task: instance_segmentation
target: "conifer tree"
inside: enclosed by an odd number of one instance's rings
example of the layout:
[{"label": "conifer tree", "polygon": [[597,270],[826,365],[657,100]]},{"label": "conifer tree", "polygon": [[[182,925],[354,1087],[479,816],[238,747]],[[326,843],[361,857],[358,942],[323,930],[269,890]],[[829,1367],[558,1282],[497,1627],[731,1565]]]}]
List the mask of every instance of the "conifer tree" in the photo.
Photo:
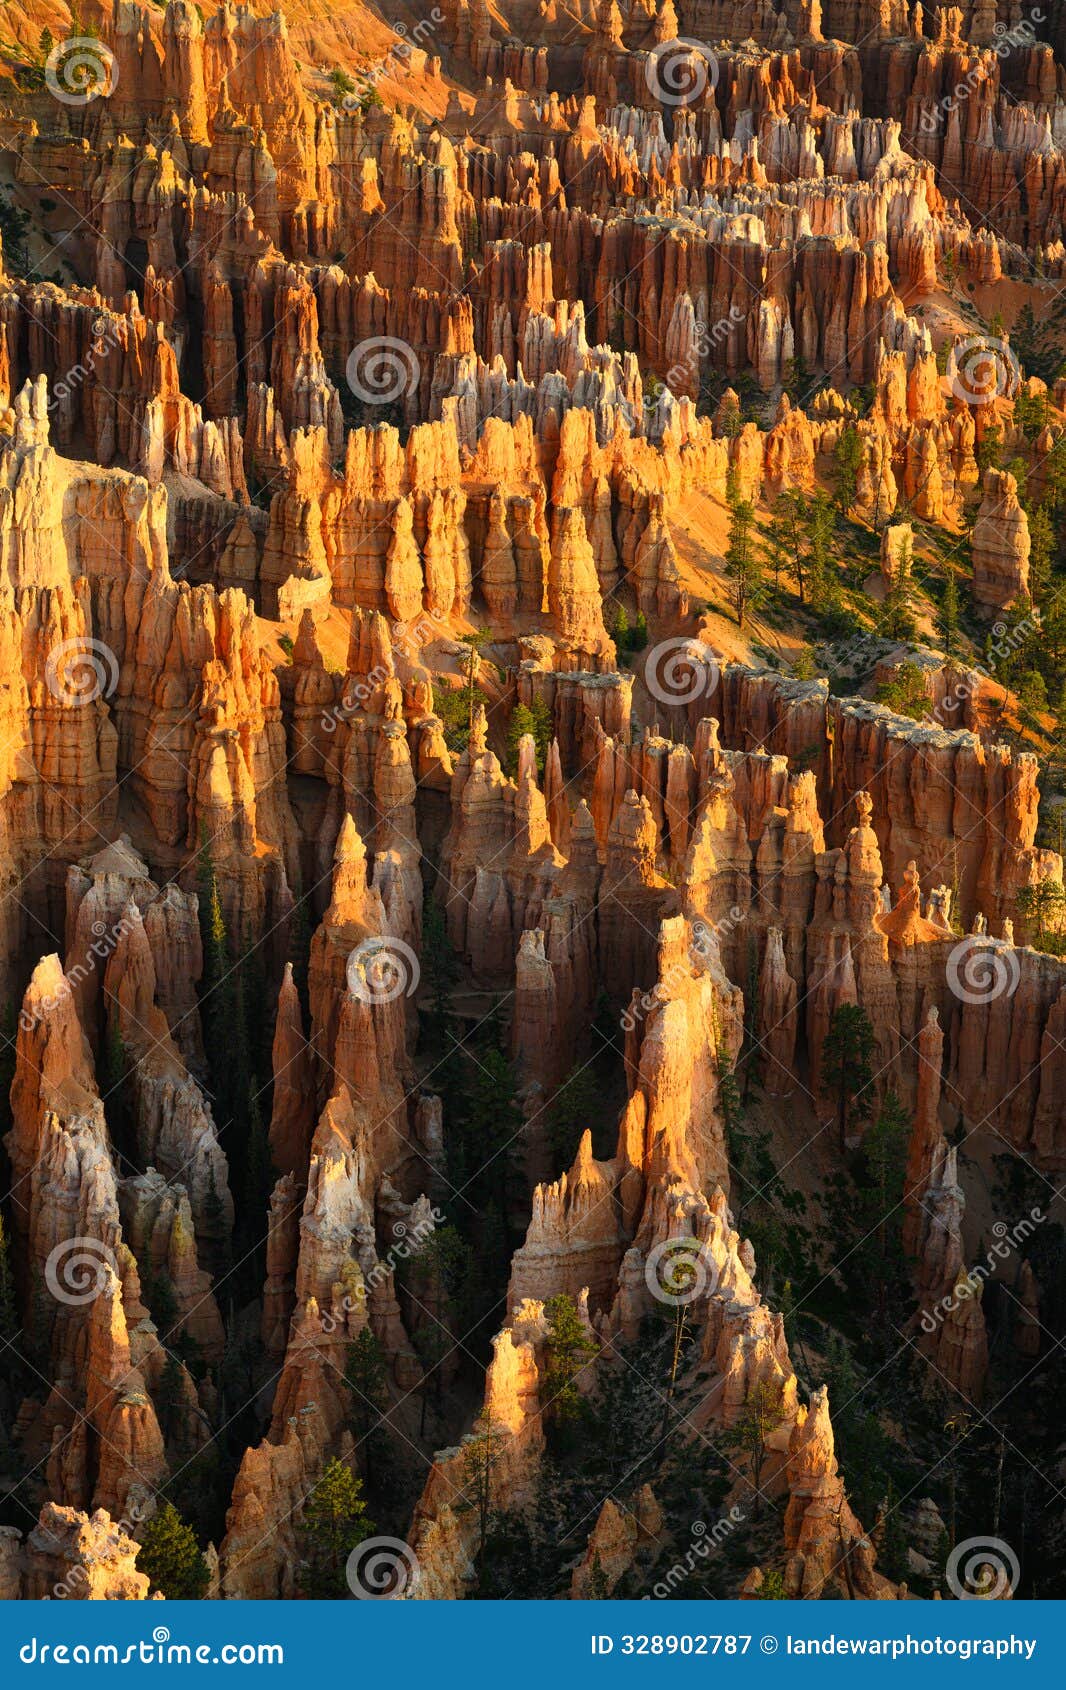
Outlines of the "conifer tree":
[{"label": "conifer tree", "polygon": [[367,1323],[348,1348],[344,1374],[345,1381],[351,1393],[351,1424],[363,1461],[368,1484],[372,1476],[374,1449],[374,1435],[381,1426],[388,1402],[386,1359],[380,1343]]},{"label": "conifer tree", "polygon": [[846,515],[855,505],[858,495],[858,476],[863,460],[862,438],[853,424],[844,428],[834,450],[834,475],[836,503],[842,514]]},{"label": "conifer tree", "polygon": [[543,1407],[550,1424],[559,1427],[578,1420],[584,1412],[584,1401],[576,1381],[597,1348],[581,1318],[573,1298],[564,1293],[549,1298],[543,1307],[548,1329],[546,1345],[547,1363],[543,1388]]},{"label": "conifer tree", "polygon": [[946,657],[956,657],[959,649],[959,613],[957,579],[953,568],[949,567],[937,616],[938,629]]},{"label": "conifer tree", "polygon": [[874,1048],[873,1028],[865,1011],[856,1004],[842,1004],[834,1011],[823,1045],[823,1078],[836,1097],[839,1139],[841,1150],[845,1150],[852,1109],[872,1081],[871,1059]]},{"label": "conifer tree", "polygon": [[729,587],[730,601],[736,615],[739,628],[744,629],[747,615],[761,600],[763,589],[763,572],[754,534],[754,505],[749,501],[737,498],[730,503],[731,518],[728,543],[725,558],[725,574]]},{"label": "conifer tree", "polygon": [[210,1581],[209,1569],[191,1528],[183,1522],[173,1503],[167,1502],[160,1507],[144,1529],[137,1561],[137,1569],[149,1576],[151,1593],[158,1592],[170,1600],[198,1599],[203,1596]]},{"label": "conifer tree", "polygon": [[300,1545],[305,1564],[299,1575],[299,1583],[309,1597],[316,1599],[343,1598],[350,1594],[346,1574],[347,1560],[353,1550],[375,1531],[374,1522],[368,1518],[361,1483],[341,1460],[332,1457],[327,1463],[305,1506],[299,1532]]}]

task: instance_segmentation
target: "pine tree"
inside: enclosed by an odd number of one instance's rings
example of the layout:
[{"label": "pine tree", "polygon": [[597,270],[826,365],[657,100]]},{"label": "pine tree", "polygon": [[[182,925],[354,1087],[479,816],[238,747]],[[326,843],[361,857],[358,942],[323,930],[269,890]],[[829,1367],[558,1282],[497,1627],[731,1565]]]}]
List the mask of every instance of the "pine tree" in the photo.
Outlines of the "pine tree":
[{"label": "pine tree", "polygon": [[411,1277],[418,1280],[418,1303],[426,1318],[414,1331],[414,1341],[428,1377],[423,1381],[419,1436],[424,1436],[426,1407],[431,1396],[438,1416],[443,1413],[445,1374],[440,1364],[455,1347],[454,1331],[466,1331],[471,1324],[471,1251],[453,1224],[436,1227],[411,1263]]},{"label": "pine tree", "polygon": [[832,507],[824,492],[820,491],[806,505],[806,523],[808,552],[809,600],[813,607],[820,611],[832,608],[839,598],[832,572],[832,542],[835,525]]},{"label": "pine tree", "polygon": [[508,743],[507,772],[513,779],[517,773],[519,757],[519,747],[521,739],[527,735],[533,736],[535,726],[532,712],[526,705],[519,703],[513,709],[508,727]]},{"label": "pine tree", "polygon": [[909,1546],[900,1508],[901,1499],[894,1483],[890,1479],[885,1497],[881,1523],[881,1533],[878,1548],[878,1562],[886,1577],[898,1583],[910,1578]]},{"label": "pine tree", "polygon": [[1059,927],[1063,912],[1066,907],[1066,892],[1061,882],[1045,878],[1019,890],[1015,896],[1015,904],[1018,915],[1032,932],[1032,941],[1037,949],[1046,949],[1050,934]]},{"label": "pine tree", "polygon": [[863,460],[863,450],[862,439],[854,425],[848,425],[842,432],[834,450],[834,475],[836,503],[842,514],[846,515],[856,504],[858,493],[858,476]]},{"label": "pine tree", "polygon": [[597,1347],[580,1317],[574,1298],[561,1293],[545,1302],[544,1312],[548,1327],[546,1344],[547,1364],[543,1385],[543,1411],[550,1425],[557,1427],[572,1423],[583,1416],[585,1404],[576,1381]]},{"label": "pine tree", "polygon": [[198,1599],[203,1596],[210,1581],[208,1565],[198,1546],[195,1534],[183,1521],[173,1504],[167,1502],[159,1509],[145,1528],[137,1561],[137,1570],[148,1575],[151,1591],[172,1600]]},{"label": "pine tree", "polygon": [[743,427],[743,420],[739,401],[735,393],[731,393],[722,403],[717,423],[718,431],[721,437],[732,440],[738,437]]},{"label": "pine tree", "polygon": [[460,976],[459,960],[448,938],[444,911],[434,898],[424,902],[423,918],[421,971],[426,994],[420,1007],[420,1033],[422,1045],[431,1065],[430,1072],[433,1088],[448,1098],[450,1109],[454,1109],[460,1089],[455,1041],[449,1023],[451,996]]},{"label": "pine tree", "polygon": [[217,1127],[222,1135],[231,1121],[234,1096],[242,1096],[234,1063],[234,1048],[243,1044],[245,1031],[242,1020],[236,1013],[235,984],[230,962],[228,935],[209,837],[203,827],[198,865],[199,911],[203,959],[200,999],[206,1056],[211,1077]]},{"label": "pine tree", "polygon": [[729,585],[730,602],[737,616],[739,629],[743,630],[748,612],[758,604],[763,594],[763,574],[754,534],[754,505],[749,501],[736,498],[730,505],[731,515],[729,537],[725,557],[725,575]]},{"label": "pine tree", "polygon": [[293,965],[293,977],[302,1006],[306,1009],[308,1001],[307,992],[307,979],[310,951],[311,929],[308,901],[303,892],[302,882],[298,880],[294,892],[294,903],[289,928],[288,960]]},{"label": "pine tree", "polygon": [[468,655],[466,661],[466,688],[468,703],[468,718],[467,725],[468,733],[472,731],[475,705],[478,695],[478,690],[475,685],[480,666],[480,652],[483,646],[491,641],[493,637],[490,629],[482,628],[461,636],[461,640],[468,648]]},{"label": "pine tree", "polygon": [[0,1346],[9,1346],[16,1340],[20,1327],[9,1243],[2,1212],[0,1212]]},{"label": "pine tree", "polygon": [[905,538],[898,551],[894,566],[892,583],[886,596],[880,621],[882,629],[889,638],[900,640],[912,640],[916,633],[916,624],[912,608],[912,592],[911,577],[912,547],[909,538]]},{"label": "pine tree", "polygon": [[184,1391],[182,1366],[176,1354],[171,1350],[167,1350],[165,1363],[160,1376],[158,1385],[153,1392],[153,1402],[158,1414],[164,1436],[168,1443],[180,1440],[183,1428]]},{"label": "pine tree", "polygon": [[256,1261],[255,1274],[257,1283],[261,1280],[265,1251],[264,1228],[276,1174],[272,1166],[268,1136],[259,1103],[259,1089],[257,1077],[253,1075],[249,1082],[245,1114],[247,1126],[243,1184],[243,1218],[248,1235],[254,1242],[252,1253]]},{"label": "pine tree", "polygon": [[533,723],[532,730],[535,743],[538,773],[543,774],[553,735],[553,726],[551,709],[544,699],[535,697],[531,711]]},{"label": "pine tree", "polygon": [[873,1258],[869,1278],[872,1282],[879,1316],[884,1319],[894,1289],[904,1274],[900,1212],[904,1189],[907,1151],[910,1134],[910,1118],[895,1093],[889,1092],[865,1135],[863,1149],[870,1216],[864,1234],[872,1245]]},{"label": "pine tree", "polygon": [[479,1195],[480,1200],[492,1202],[506,1225],[511,1193],[515,1178],[515,1165],[521,1117],[516,1101],[514,1077],[508,1060],[496,1046],[478,1051],[469,1085],[469,1097],[460,1131],[463,1162],[470,1171],[471,1191]]},{"label": "pine tree", "polygon": [[769,1448],[769,1438],[785,1418],[780,1391],[767,1378],[756,1382],[749,1392],[740,1415],[730,1430],[722,1438],[723,1443],[747,1456],[750,1470],[749,1480],[754,1494],[753,1512],[756,1519],[760,1516],[762,1499],[761,1490],[761,1478]]},{"label": "pine tree", "polygon": [[131,1062],[121,1031],[117,1003],[110,1003],[105,1036],[102,1067],[106,1115],[111,1138],[121,1156],[130,1159],[135,1146],[134,1108],[131,1093]]},{"label": "pine tree", "polygon": [[806,534],[806,501],[802,493],[795,489],[789,489],[780,494],[774,504],[766,532],[767,554],[774,571],[775,590],[779,590],[781,573],[794,576],[801,602],[806,598],[804,577]]},{"label": "pine tree", "polygon": [[306,1595],[314,1599],[343,1598],[349,1594],[346,1572],[347,1561],[353,1549],[374,1532],[374,1523],[369,1519],[360,1481],[342,1461],[333,1457],[326,1465],[305,1506],[298,1534],[304,1562],[298,1581]]},{"label": "pine tree", "polygon": [[996,423],[987,427],[977,447],[975,454],[977,465],[982,474],[989,468],[998,466],[1003,444],[1003,431]]},{"label": "pine tree", "polygon": [[226,1210],[217,1189],[214,1167],[210,1165],[208,1172],[208,1188],[204,1201],[204,1231],[212,1242],[212,1270],[218,1278],[225,1278],[230,1268],[230,1254]]},{"label": "pine tree", "polygon": [[959,648],[959,613],[957,579],[953,568],[949,566],[942,596],[937,615],[938,628],[945,655],[950,658],[957,655]]},{"label": "pine tree", "polygon": [[872,1081],[871,1059],[874,1048],[873,1030],[867,1015],[857,1004],[842,1004],[834,1012],[823,1044],[822,1057],[824,1082],[836,1095],[840,1149],[845,1152],[852,1108]]},{"label": "pine tree", "polygon": [[1029,585],[1031,598],[1038,604],[1042,602],[1049,583],[1052,559],[1055,551],[1055,533],[1046,507],[1042,503],[1032,515],[1029,524],[1031,541]]},{"label": "pine tree", "polygon": [[453,1510],[459,1514],[472,1512],[476,1515],[477,1539],[474,1555],[475,1568],[480,1575],[493,1509],[493,1476],[503,1448],[505,1433],[496,1426],[479,1423],[473,1435],[463,1443],[458,1475],[461,1500],[452,1500]]},{"label": "pine tree", "polygon": [[354,1435],[363,1454],[365,1472],[369,1484],[372,1472],[374,1434],[381,1426],[388,1403],[387,1372],[385,1358],[381,1345],[368,1324],[362,1328],[354,1343],[348,1347],[343,1379],[351,1392],[351,1422]]},{"label": "pine tree", "polygon": [[569,1169],[575,1157],[582,1133],[589,1126],[601,1095],[601,1089],[592,1069],[586,1065],[573,1069],[560,1086],[547,1110],[548,1134],[554,1168],[557,1174]]},{"label": "pine tree", "polygon": [[647,645],[648,641],[648,628],[646,616],[643,610],[637,610],[634,627],[630,639],[630,646],[632,650],[637,651],[643,650]]},{"label": "pine tree", "polygon": [[179,1308],[173,1282],[167,1270],[163,1268],[150,1279],[150,1307],[152,1316],[161,1340],[165,1345],[179,1317]]},{"label": "pine tree", "polygon": [[198,867],[199,917],[203,955],[202,989],[205,996],[222,979],[228,968],[228,948],[224,916],[221,904],[212,848],[205,824],[201,825]]},{"label": "pine tree", "polygon": [[623,654],[629,649],[630,627],[628,616],[624,606],[619,605],[614,618],[611,631],[619,656]]},{"label": "pine tree", "polygon": [[13,1002],[6,1000],[0,1018],[0,1138],[11,1126],[10,1092],[15,1070],[18,1023]]}]

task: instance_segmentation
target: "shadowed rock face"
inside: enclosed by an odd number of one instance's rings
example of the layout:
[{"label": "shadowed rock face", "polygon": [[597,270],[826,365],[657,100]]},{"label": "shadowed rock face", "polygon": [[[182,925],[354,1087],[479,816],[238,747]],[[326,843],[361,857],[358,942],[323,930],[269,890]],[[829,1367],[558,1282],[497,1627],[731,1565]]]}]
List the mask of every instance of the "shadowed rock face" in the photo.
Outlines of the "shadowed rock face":
[{"label": "shadowed rock face", "polygon": [[[878,1122],[901,1111],[895,1200],[872,1230],[900,1254],[889,1318],[928,1390],[975,1405],[1009,1352],[1028,1369],[1044,1360],[1062,1273],[1017,1241],[1009,1272],[982,1273],[993,1156],[1047,1187],[1066,1173],[1062,871],[1037,784],[1053,721],[1036,715],[1060,655],[1048,534],[1061,524],[1066,397],[1057,295],[1066,279],[1066,25],[997,0],[920,8],[901,0],[615,0],[569,10],[459,3],[400,33],[358,5],[353,36],[312,0],[267,17],[179,1],[94,15],[106,93],[63,100],[35,65],[43,22],[31,0],[13,24],[24,63],[4,124],[16,207],[0,272],[0,999],[11,1011],[5,1210],[18,1361],[0,1383],[23,1529],[0,1528],[0,1596],[147,1599],[137,1560],[162,1496],[193,1514],[211,1597],[320,1596],[307,1502],[334,1459],[358,1473],[379,1528],[406,1540],[420,1571],[389,1594],[454,1600],[483,1590],[485,1511],[532,1514],[559,1449],[558,1396],[602,1406],[668,1319],[677,1339],[668,1388],[640,1401],[634,1449],[683,1401],[696,1488],[724,1449],[728,1506],[771,1513],[728,1592],[885,1599],[909,1594],[878,1504],[857,1508],[851,1456],[838,1463],[822,1336],[795,1369],[795,1291],[757,1199],[769,1181],[751,1146],[797,1176],[787,1227],[876,1166]],[[556,1588],[515,1595],[630,1595],[690,1527],[670,1514],[670,1468],[599,1498]],[[843,1015],[862,1019],[870,1073],[852,1098],[832,1056]],[[679,1321],[670,1264],[681,1240],[696,1284]],[[821,1225],[810,1296],[841,1272]],[[560,1386],[562,1318],[578,1363]],[[1029,678],[1029,717],[1001,687]],[[902,1449],[898,1400],[880,1429]]]}]

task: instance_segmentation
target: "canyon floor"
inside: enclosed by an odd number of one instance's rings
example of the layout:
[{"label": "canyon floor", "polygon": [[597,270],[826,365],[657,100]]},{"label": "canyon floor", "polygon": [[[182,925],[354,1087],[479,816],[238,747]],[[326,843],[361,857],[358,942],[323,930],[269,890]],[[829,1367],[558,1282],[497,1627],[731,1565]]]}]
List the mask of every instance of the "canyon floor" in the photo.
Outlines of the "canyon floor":
[{"label": "canyon floor", "polygon": [[5,1599],[1049,1599],[1066,1596],[1066,1103],[1066,14],[1017,0],[461,0],[336,8],[11,0],[0,25],[0,1587]]}]

